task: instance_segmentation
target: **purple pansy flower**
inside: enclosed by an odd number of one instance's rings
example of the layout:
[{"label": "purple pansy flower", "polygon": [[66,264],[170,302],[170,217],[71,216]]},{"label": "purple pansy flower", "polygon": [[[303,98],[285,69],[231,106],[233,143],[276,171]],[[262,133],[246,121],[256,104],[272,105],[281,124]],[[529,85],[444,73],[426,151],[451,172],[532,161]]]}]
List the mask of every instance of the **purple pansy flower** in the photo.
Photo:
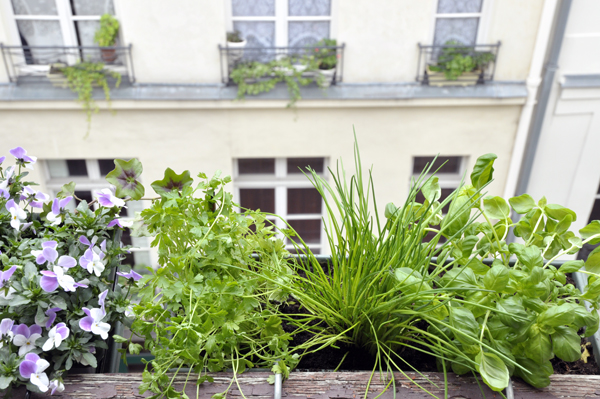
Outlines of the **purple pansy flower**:
[{"label": "purple pansy flower", "polygon": [[55,391],[59,393],[64,391],[65,389],[64,385],[62,381],[58,379],[57,379],[50,381],[49,388],[51,391],[51,395],[54,395]]},{"label": "purple pansy flower", "polygon": [[70,331],[66,324],[61,322],[51,329],[48,334],[48,339],[42,347],[42,351],[50,351],[53,347],[58,348],[64,339],[65,340],[69,335]]},{"label": "purple pansy flower", "polygon": [[15,200],[11,199],[4,205],[11,215],[11,220],[10,224],[14,229],[19,230],[22,221],[26,219],[27,215],[24,210],[19,207],[14,201]]},{"label": "purple pansy flower", "polygon": [[36,257],[36,263],[40,265],[48,261],[48,266],[55,265],[55,262],[58,258],[56,265],[65,268],[70,268],[75,267],[77,263],[76,259],[70,256],[65,255],[58,257],[58,252],[56,251],[57,245],[57,241],[47,241],[42,244],[42,250],[34,250],[30,252]]},{"label": "purple pansy flower", "polygon": [[0,195],[6,199],[8,199],[10,196],[8,189],[8,186],[10,182],[10,178],[11,178],[14,172],[15,168],[16,167],[12,166],[8,168],[7,167],[5,174],[5,180],[3,180],[0,184]]},{"label": "purple pansy flower", "polygon": [[117,225],[122,228],[129,227],[130,227],[133,225],[133,221],[125,221],[121,219],[117,218],[113,219],[107,226],[109,228],[114,226]]},{"label": "purple pansy flower", "polygon": [[33,156],[29,156],[27,155],[27,151],[25,150],[21,147],[17,147],[9,151],[11,155],[15,156],[16,157],[18,162],[20,162],[24,163],[26,168],[33,169],[33,164],[37,162],[37,157]]},{"label": "purple pansy flower", "polygon": [[13,326],[12,331],[14,333],[13,344],[20,347],[18,354],[21,356],[35,349],[35,343],[41,336],[41,327],[37,325],[33,325],[30,327],[24,324],[21,324],[17,326]]},{"label": "purple pansy flower", "polygon": [[92,332],[93,334],[100,335],[102,339],[106,340],[108,337],[108,333],[111,327],[110,324],[102,322],[102,319],[106,316],[106,312],[102,309],[94,308],[93,309],[83,308],[83,310],[87,316],[80,320],[79,325],[82,330]]},{"label": "purple pansy flower", "polygon": [[50,366],[49,362],[41,358],[36,354],[32,353],[28,353],[23,361],[19,364],[19,371],[22,377],[30,380],[30,382],[37,386],[41,392],[46,392],[49,388],[49,379],[44,370]]},{"label": "purple pansy flower", "polygon": [[18,266],[14,265],[7,270],[8,271],[0,272],[0,288],[2,288],[4,287],[4,283],[9,280],[17,268],[17,267]]},{"label": "purple pansy flower", "polygon": [[46,219],[53,225],[59,225],[62,220],[60,216],[61,210],[65,208],[73,198],[72,196],[68,196],[67,198],[61,199],[56,198],[53,200],[51,212],[46,215]]},{"label": "purple pansy flower", "polygon": [[119,207],[124,207],[125,203],[122,199],[119,198],[114,195],[114,189],[107,188],[100,191],[97,195],[98,202],[101,206],[110,207],[118,206]]},{"label": "purple pansy flower", "polygon": [[55,307],[56,308],[51,308],[47,310],[46,309],[45,315],[48,316],[48,320],[46,322],[46,326],[45,324],[46,329],[50,329],[56,318],[56,313],[62,310],[61,308]]},{"label": "purple pansy flower", "polygon": [[120,276],[128,279],[132,279],[135,281],[137,281],[143,277],[138,273],[132,270],[128,273],[119,272],[115,273]]},{"label": "purple pansy flower", "polygon": [[24,191],[20,198],[25,201],[27,198],[31,198],[32,200],[29,205],[36,208],[43,208],[43,202],[49,200],[50,196],[40,191],[36,191],[29,186],[25,186]]},{"label": "purple pansy flower", "polygon": [[[13,335],[12,329],[14,325],[14,321],[13,320],[8,318],[4,318],[0,323],[0,340],[3,340],[4,337],[8,337],[9,340],[12,340],[14,333]],[[0,341],[0,349],[3,345],[3,342]]]},{"label": "purple pansy flower", "polygon": [[67,291],[75,292],[76,289],[75,284],[76,284],[73,278],[65,273],[65,269],[56,265],[53,269],[55,271],[46,271],[48,270],[41,271],[42,277],[40,281],[40,285],[43,290],[47,292],[51,292],[55,290],[60,285],[64,291],[69,292]]},{"label": "purple pansy flower", "polygon": [[6,158],[5,156],[0,156],[0,165],[3,163]]},{"label": "purple pansy flower", "polygon": [[105,266],[103,260],[105,256],[104,252],[100,251],[98,254],[93,248],[88,248],[83,255],[79,260],[80,265],[84,268],[90,273],[94,273],[95,275],[99,277],[101,273],[105,270]]}]

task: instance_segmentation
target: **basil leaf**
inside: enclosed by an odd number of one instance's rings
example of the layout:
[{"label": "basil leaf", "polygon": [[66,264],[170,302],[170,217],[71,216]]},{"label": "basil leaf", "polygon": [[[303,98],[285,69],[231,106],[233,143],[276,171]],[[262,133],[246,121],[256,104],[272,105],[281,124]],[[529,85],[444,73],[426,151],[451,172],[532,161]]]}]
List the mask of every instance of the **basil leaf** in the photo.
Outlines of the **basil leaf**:
[{"label": "basil leaf", "polygon": [[484,208],[484,214],[488,217],[492,219],[499,219],[501,220],[509,218],[510,214],[510,207],[503,198],[496,196],[494,197],[487,197],[483,200]]},{"label": "basil leaf", "polygon": [[519,196],[511,198],[508,200],[513,210],[519,214],[525,214],[532,210],[536,206],[535,202],[531,196],[527,194],[523,194]]},{"label": "basil leaf", "polygon": [[518,364],[530,373],[525,372],[516,366],[514,375],[521,378],[529,384],[536,388],[542,388],[548,386],[550,382],[549,376],[553,374],[554,371],[551,363],[548,361],[539,364],[532,360],[527,358],[516,358]]},{"label": "basil leaf", "polygon": [[[455,338],[462,343],[468,345],[472,345],[478,341],[478,335],[480,332],[479,324],[475,319],[471,311],[465,308],[460,308],[452,307],[450,310],[450,325],[460,331],[453,331]],[[472,336],[472,339],[468,338]]]},{"label": "basil leaf", "polygon": [[492,180],[494,168],[493,167],[494,160],[497,158],[497,154],[489,153],[479,157],[476,162],[470,177],[472,184],[476,189],[480,189]]},{"label": "basil leaf", "polygon": [[496,355],[492,353],[487,353],[482,351],[476,356],[477,370],[481,375],[485,383],[493,390],[498,392],[501,391],[507,387],[509,382],[509,373],[507,368],[503,361]]},{"label": "basil leaf", "polygon": [[486,289],[496,291],[501,291],[505,288],[508,283],[509,279],[509,273],[507,268],[503,265],[496,265],[489,270],[484,277],[483,282]]},{"label": "basil leaf", "polygon": [[541,331],[539,327],[534,324],[529,328],[529,338],[525,346],[525,355],[540,365],[553,358],[552,346],[549,335]]},{"label": "basil leaf", "polygon": [[538,316],[537,321],[540,324],[549,326],[554,327],[571,324],[574,320],[574,314],[572,305],[568,303],[563,304],[558,306],[553,306],[549,308]]},{"label": "basil leaf", "polygon": [[555,332],[551,334],[552,342],[552,348],[556,356],[565,361],[572,362],[579,360],[581,356],[581,346],[580,348],[581,339],[577,333],[571,328],[564,326],[555,327]]}]

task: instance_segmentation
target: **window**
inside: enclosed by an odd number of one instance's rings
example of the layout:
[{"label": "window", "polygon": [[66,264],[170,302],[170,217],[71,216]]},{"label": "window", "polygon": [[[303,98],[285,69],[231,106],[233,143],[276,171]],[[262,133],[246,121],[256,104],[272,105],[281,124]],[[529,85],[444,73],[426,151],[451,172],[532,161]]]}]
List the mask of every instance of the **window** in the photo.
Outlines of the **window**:
[{"label": "window", "polygon": [[227,0],[230,7],[230,30],[238,30],[248,43],[247,47],[271,47],[275,46],[288,47],[303,47],[314,43],[324,38],[329,38],[331,34],[331,0]]},{"label": "window", "polygon": [[[326,168],[325,158],[253,158],[251,159],[238,159],[234,164],[235,190],[237,202],[244,208],[278,214],[289,223],[315,254],[324,253],[324,238],[322,219],[324,205],[321,196],[302,172],[306,167],[310,167],[321,175]],[[285,224],[280,220],[273,219],[279,228],[286,228]],[[293,243],[288,240],[285,245],[289,250],[293,250]]]},{"label": "window", "polygon": [[[66,160],[46,160],[46,186],[52,196],[56,195],[61,189],[63,185],[72,181],[76,183],[75,196],[89,203],[96,198],[96,193],[110,186],[104,177],[114,169],[114,161],[110,159],[89,160],[81,159],[68,159]],[[131,252],[123,262],[132,266],[152,266],[149,244],[147,237],[132,237],[129,229],[124,229],[122,238],[122,242],[126,245],[133,245]],[[134,217],[136,212],[143,210],[144,206],[143,201],[129,201],[121,216],[126,220]],[[70,206],[74,207],[78,201],[72,201]]]},{"label": "window", "polygon": [[[113,0],[11,0],[13,13],[16,23],[18,37],[23,46],[95,46],[93,39],[96,31],[99,27],[100,16],[106,13],[114,14]],[[56,50],[47,50],[35,49],[26,51],[25,57],[28,65],[38,63],[47,64],[47,62],[36,62],[36,59],[43,59],[51,52],[56,54]],[[86,58],[84,53],[81,58]]]},{"label": "window", "polygon": [[478,40],[478,34],[482,17],[483,0],[438,0],[438,3],[435,18],[435,27],[433,45],[443,45],[449,41],[455,41],[467,45],[475,45]]}]

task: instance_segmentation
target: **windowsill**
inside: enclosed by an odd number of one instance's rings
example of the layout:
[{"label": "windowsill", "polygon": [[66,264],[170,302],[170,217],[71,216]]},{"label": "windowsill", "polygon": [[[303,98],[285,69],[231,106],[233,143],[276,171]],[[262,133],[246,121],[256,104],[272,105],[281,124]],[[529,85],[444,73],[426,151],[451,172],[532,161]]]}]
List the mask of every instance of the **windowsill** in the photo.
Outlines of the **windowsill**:
[{"label": "windowsill", "polygon": [[[504,82],[494,81],[482,85],[468,86],[448,86],[444,87],[426,86],[416,83],[342,83],[323,89],[316,86],[300,87],[302,99],[298,102],[314,100],[400,100],[423,99],[523,99],[528,95],[525,82],[508,81]],[[124,76],[120,88],[111,88],[111,100],[116,101],[120,100],[157,101],[228,101],[235,100],[237,95],[237,87],[218,84],[130,84]],[[48,82],[36,81],[23,81],[16,84],[0,84],[0,101],[67,101],[76,100],[77,95],[68,89],[53,86]],[[285,84],[279,84],[274,90],[254,96],[246,96],[245,101],[268,100],[289,100],[289,95]],[[103,100],[104,96],[100,88],[94,90],[94,99]]]}]

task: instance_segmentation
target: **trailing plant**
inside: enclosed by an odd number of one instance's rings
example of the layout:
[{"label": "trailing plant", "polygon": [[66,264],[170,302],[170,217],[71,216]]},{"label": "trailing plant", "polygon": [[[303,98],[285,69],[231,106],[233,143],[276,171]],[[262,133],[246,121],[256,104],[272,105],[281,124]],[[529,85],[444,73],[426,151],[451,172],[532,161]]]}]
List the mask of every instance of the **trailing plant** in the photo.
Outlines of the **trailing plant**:
[{"label": "trailing plant", "polygon": [[61,67],[61,71],[67,79],[67,84],[70,89],[78,95],[78,101],[82,104],[87,120],[87,133],[88,135],[91,127],[91,114],[99,112],[99,108],[92,96],[94,87],[98,86],[102,88],[110,108],[110,88],[108,82],[108,77],[116,78],[115,87],[119,87],[121,80],[121,75],[117,72],[106,70],[103,63],[85,62],[80,62],[72,66]]},{"label": "trailing plant", "polygon": [[288,280],[291,271],[280,259],[288,255],[281,240],[274,239],[272,229],[263,214],[255,212],[238,213],[230,195],[224,186],[232,180],[228,177],[221,178],[219,172],[211,178],[199,173],[200,182],[195,185],[188,170],[179,175],[167,168],[163,180],[154,182],[152,186],[159,197],[153,200],[152,206],[141,213],[144,230],[155,237],[151,245],[158,250],[160,267],[139,281],[139,304],[133,308],[136,317],[131,331],[145,338],[145,345],[155,357],[144,372],[140,393],[150,389],[158,397],[188,397],[174,387],[174,380],[180,371],[186,370],[186,386],[191,372],[195,372],[193,384],[199,385],[206,380],[213,380],[205,373],[232,369],[235,377],[224,392],[213,397],[219,398],[225,395],[239,374],[251,367],[272,367],[286,375],[298,359],[287,350],[291,336],[283,331],[276,309],[277,303],[288,296],[285,290],[250,271],[256,267],[252,254],[261,254],[273,260],[262,269],[277,282]]},{"label": "trailing plant", "polygon": [[[32,392],[61,392],[64,388],[61,377],[76,364],[94,367],[106,356],[107,340],[117,321],[129,324],[125,314],[129,305],[128,294],[116,281],[115,271],[131,281],[138,276],[120,263],[127,249],[119,243],[121,221],[117,218],[125,202],[108,190],[98,195],[99,206],[95,211],[86,201],[81,201],[77,207],[73,206],[75,183],[66,184],[55,199],[34,189],[35,184],[26,180],[27,173],[23,168],[33,169],[37,157],[29,156],[23,148],[18,147],[9,151],[16,159],[16,166],[0,167],[0,326],[0,390],[24,384]],[[0,157],[1,166],[6,157]]]},{"label": "trailing plant", "polygon": [[306,68],[296,68],[293,63],[295,59],[288,57],[263,63],[255,61],[240,63],[231,71],[230,77],[238,86],[238,93],[237,98],[242,99],[247,95],[256,95],[261,93],[271,91],[279,82],[285,82],[287,86],[290,97],[290,101],[288,107],[294,105],[297,100],[301,99],[299,85],[307,85],[316,80],[312,77],[303,77],[303,73],[306,74],[314,64],[305,64]]},{"label": "trailing plant", "polygon": [[114,46],[116,42],[118,32],[120,25],[117,19],[113,16],[109,14],[103,14],[100,19],[100,25],[99,29],[95,33],[94,38],[94,42],[98,44],[101,47],[107,47]]},{"label": "trailing plant", "polygon": [[472,46],[468,46],[456,41],[447,41],[444,45],[438,57],[435,65],[429,65],[430,71],[443,72],[447,80],[456,80],[465,73],[475,71],[482,71],[491,62],[495,61],[495,56],[492,52],[479,51],[475,51]]},{"label": "trailing plant", "polygon": [[244,40],[241,36],[240,32],[236,30],[235,31],[229,32],[226,33],[226,38],[227,42],[238,43],[243,42]]},{"label": "trailing plant", "polygon": [[[387,372],[415,367],[402,360],[402,348],[407,347],[437,356],[441,372],[451,370],[459,374],[477,371],[492,390],[500,391],[507,387],[511,375],[520,376],[536,388],[548,385],[552,367],[549,360],[555,356],[567,361],[577,360],[580,355],[580,329],[585,328],[584,336],[591,336],[598,328],[598,298],[600,294],[600,251],[595,251],[585,265],[590,285],[583,294],[566,282],[565,273],[580,271],[584,261],[570,261],[557,269],[550,263],[563,255],[575,253],[585,243],[600,243],[600,221],[595,221],[581,230],[580,237],[567,230],[576,215],[562,206],[546,204],[545,198],[536,203],[527,195],[510,199],[508,203],[499,197],[485,197],[482,192],[492,179],[494,154],[486,154],[477,160],[469,184],[464,183],[442,202],[438,179],[427,168],[414,183],[402,207],[386,205],[386,221],[381,221],[377,212],[372,179],[363,180],[359,152],[355,148],[356,175],[346,182],[343,166],[331,175],[333,186],[313,171],[309,177],[322,196],[329,216],[326,229],[331,255],[329,270],[323,270],[299,237],[297,250],[305,253],[310,262],[297,264],[301,272],[294,276],[291,293],[312,315],[300,321],[282,315],[287,323],[315,334],[364,347],[377,357],[374,371]],[[511,226],[525,242],[508,245],[505,240]],[[511,208],[524,216],[517,224],[510,217]],[[594,310],[588,311],[582,303],[591,301]],[[425,199],[422,204],[416,201],[419,190]],[[442,209],[449,204],[448,215],[442,215]],[[311,328],[317,321],[320,328]]]}]

